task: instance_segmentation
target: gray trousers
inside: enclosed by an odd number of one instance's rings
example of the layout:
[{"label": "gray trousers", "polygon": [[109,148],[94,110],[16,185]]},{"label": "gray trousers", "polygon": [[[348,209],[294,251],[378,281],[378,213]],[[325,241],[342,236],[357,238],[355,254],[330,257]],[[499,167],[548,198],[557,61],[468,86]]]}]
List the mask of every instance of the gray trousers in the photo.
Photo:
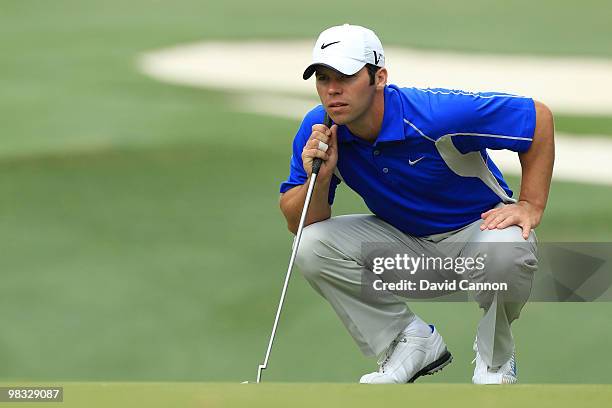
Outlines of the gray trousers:
[{"label": "gray trousers", "polygon": [[406,299],[388,292],[381,292],[374,297],[364,295],[362,274],[372,272],[366,268],[362,246],[364,242],[387,243],[404,247],[406,252],[417,255],[442,254],[449,257],[476,257],[486,253],[486,267],[482,270],[471,270],[466,277],[471,282],[508,282],[508,292],[475,291],[472,295],[484,312],[477,329],[477,340],[479,353],[490,367],[500,366],[509,359],[515,347],[510,325],[519,315],[530,294],[533,275],[537,268],[537,252],[535,235],[532,231],[527,242],[522,238],[520,226],[513,226],[500,230],[480,230],[481,219],[457,231],[423,237],[415,237],[405,234],[374,215],[345,215],[312,224],[304,228],[296,260],[296,264],[305,278],[316,291],[328,301],[364,354],[368,356],[380,355],[393,340],[415,317],[406,304]]}]

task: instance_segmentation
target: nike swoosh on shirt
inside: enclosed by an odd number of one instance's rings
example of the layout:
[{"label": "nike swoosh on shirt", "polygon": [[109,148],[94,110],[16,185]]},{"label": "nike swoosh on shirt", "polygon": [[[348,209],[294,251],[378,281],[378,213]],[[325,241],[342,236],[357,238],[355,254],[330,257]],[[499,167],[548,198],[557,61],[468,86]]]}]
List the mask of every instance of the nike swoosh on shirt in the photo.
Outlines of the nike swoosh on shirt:
[{"label": "nike swoosh on shirt", "polygon": [[423,159],[426,156],[424,156],[420,157],[420,158],[413,161],[409,159],[409,161],[408,159],[410,165],[412,166],[414,165]]},{"label": "nike swoosh on shirt", "polygon": [[339,43],[341,41],[334,41],[336,42],[332,42],[327,44],[323,44],[321,45],[321,49],[324,49],[330,46],[331,45]]}]

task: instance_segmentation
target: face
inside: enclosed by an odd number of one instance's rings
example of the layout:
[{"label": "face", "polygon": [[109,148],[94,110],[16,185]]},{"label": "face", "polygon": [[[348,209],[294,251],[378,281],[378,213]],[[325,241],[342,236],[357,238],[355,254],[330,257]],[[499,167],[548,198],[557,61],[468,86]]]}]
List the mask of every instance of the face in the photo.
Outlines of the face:
[{"label": "face", "polygon": [[354,75],[345,75],[332,69],[320,66],[316,69],[316,88],[322,104],[334,122],[340,125],[348,125],[352,123],[357,122],[370,112],[376,91],[376,85],[370,85],[370,79],[366,68],[364,67]]}]

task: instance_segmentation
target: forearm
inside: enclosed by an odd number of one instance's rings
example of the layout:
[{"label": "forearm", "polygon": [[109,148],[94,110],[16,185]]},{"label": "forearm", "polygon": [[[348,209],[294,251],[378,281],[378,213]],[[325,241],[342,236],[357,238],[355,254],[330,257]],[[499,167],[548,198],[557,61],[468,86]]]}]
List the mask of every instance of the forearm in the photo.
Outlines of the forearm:
[{"label": "forearm", "polygon": [[519,202],[526,202],[543,212],[547,202],[552,175],[555,151],[554,144],[554,123],[552,114],[548,108],[543,104],[536,102],[536,126],[533,137],[532,143],[528,151],[519,154],[522,170],[521,189],[520,191]]},{"label": "forearm", "polygon": [[[280,208],[287,221],[288,228],[293,234],[297,233],[300,219],[310,180],[309,178],[303,185],[295,187],[282,194],[280,200]],[[328,202],[329,189],[331,180],[317,179],[312,195],[304,226],[327,219],[331,217],[331,207]]]}]

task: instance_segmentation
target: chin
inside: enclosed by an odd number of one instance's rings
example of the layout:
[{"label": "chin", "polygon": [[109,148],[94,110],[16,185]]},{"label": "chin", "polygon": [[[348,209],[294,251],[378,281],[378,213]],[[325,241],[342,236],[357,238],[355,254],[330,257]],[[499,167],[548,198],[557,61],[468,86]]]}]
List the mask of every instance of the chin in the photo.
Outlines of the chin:
[{"label": "chin", "polygon": [[343,115],[339,115],[329,114],[329,115],[333,122],[334,123],[338,125],[345,125],[350,122],[346,120],[349,118],[347,118]]}]

